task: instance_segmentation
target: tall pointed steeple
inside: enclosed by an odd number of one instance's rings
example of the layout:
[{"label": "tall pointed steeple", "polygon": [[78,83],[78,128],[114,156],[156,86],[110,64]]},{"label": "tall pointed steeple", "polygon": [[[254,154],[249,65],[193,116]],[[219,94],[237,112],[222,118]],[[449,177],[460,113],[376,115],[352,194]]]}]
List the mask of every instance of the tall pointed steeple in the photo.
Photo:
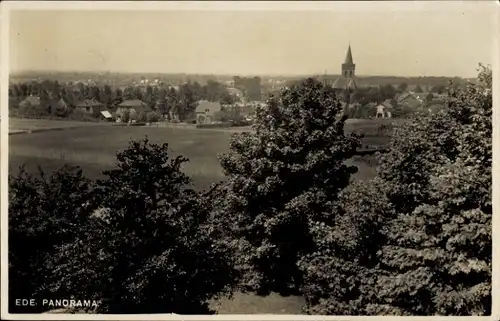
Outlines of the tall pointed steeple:
[{"label": "tall pointed steeple", "polygon": [[342,76],[346,78],[353,78],[355,75],[355,65],[353,62],[351,47],[349,43],[345,61],[342,65]]},{"label": "tall pointed steeple", "polygon": [[334,82],[333,87],[338,89],[347,90],[351,91],[357,88],[355,72],[355,68],[356,66],[353,61],[351,47],[349,43],[345,61],[341,66],[342,73],[340,77]]},{"label": "tall pointed steeple", "polygon": [[346,55],[345,64],[353,64],[353,60],[351,51],[351,47],[349,43],[347,54]]}]

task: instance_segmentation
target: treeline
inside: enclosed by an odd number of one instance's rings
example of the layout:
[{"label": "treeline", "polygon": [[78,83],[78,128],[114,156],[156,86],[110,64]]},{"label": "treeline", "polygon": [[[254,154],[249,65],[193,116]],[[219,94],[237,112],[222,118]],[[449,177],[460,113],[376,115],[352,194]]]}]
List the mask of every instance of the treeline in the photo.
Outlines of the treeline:
[{"label": "treeline", "polygon": [[[9,108],[16,114],[22,116],[37,115],[41,117],[46,116],[69,117],[77,106],[85,100],[95,100],[103,104],[105,109],[111,110],[124,101],[137,99],[143,101],[151,109],[163,115],[175,114],[180,120],[184,119],[196,109],[199,100],[217,101],[223,104],[232,104],[239,99],[229,94],[225,86],[215,81],[209,81],[203,86],[196,82],[189,82],[177,87],[169,86],[128,86],[124,88],[114,88],[108,85],[100,86],[90,84],[78,83],[61,84],[57,81],[45,80],[40,82],[36,81],[21,83],[9,84]],[[40,102],[35,105],[31,103],[27,106],[27,110],[19,109],[19,105],[29,96],[39,97]],[[70,109],[61,110],[57,106],[58,99],[62,99]]]},{"label": "treeline", "polygon": [[260,77],[244,77],[234,76],[233,79],[235,88],[242,90],[245,95],[249,100],[254,101],[262,101],[262,86]]},{"label": "treeline", "polygon": [[105,313],[174,313],[187,314],[210,313],[207,300],[238,291],[250,291],[263,295],[273,292],[300,295],[306,299],[305,313],[339,315],[485,315],[491,314],[492,233],[492,102],[490,69],[482,68],[479,77],[481,84],[462,90],[450,89],[446,106],[438,113],[416,117],[412,121],[394,129],[388,152],[379,156],[377,176],[372,180],[351,182],[357,167],[346,164],[360,148],[360,136],[344,132],[345,118],[337,119],[342,106],[332,89],[313,79],[282,91],[281,96],[268,100],[268,108],[257,110],[255,129],[251,132],[237,133],[230,140],[228,153],[220,156],[220,163],[227,179],[202,193],[194,192],[181,169],[186,158],[169,156],[168,145],[151,144],[148,140],[132,142],[126,150],[118,154],[115,169],[104,172],[105,179],[91,182],[78,170],[63,169],[50,176],[31,176],[22,171],[18,177],[10,177],[9,202],[9,295],[11,312],[30,312],[14,305],[14,298],[53,298],[78,297],[103,301],[95,311]]}]

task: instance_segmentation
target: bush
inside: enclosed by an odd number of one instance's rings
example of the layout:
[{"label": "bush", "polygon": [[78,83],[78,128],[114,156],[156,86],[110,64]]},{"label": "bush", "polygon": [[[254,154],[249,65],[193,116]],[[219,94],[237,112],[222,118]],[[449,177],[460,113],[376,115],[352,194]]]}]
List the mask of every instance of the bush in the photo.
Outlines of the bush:
[{"label": "bush", "polygon": [[121,118],[122,122],[127,123],[131,120],[131,118],[130,111],[128,110],[124,110],[122,113]]},{"label": "bush", "polygon": [[142,142],[131,142],[128,148],[117,155],[117,168],[103,173],[108,177],[98,182],[96,196],[100,210],[87,225],[75,242],[65,244],[58,253],[54,270],[58,282],[53,284],[52,292],[75,295],[82,294],[88,299],[98,298],[104,301],[97,312],[114,313],[161,313],[200,314],[209,313],[206,300],[230,290],[234,277],[231,261],[224,247],[214,243],[208,217],[209,203],[189,187],[191,181],[181,171],[182,164],[187,161],[184,157],[169,158],[167,144],[161,145],[152,144],[146,139]]},{"label": "bush", "polygon": [[138,113],[137,114],[135,118],[136,121],[139,122],[146,122],[147,120],[147,113],[143,111],[142,111]]},{"label": "bush", "polygon": [[332,315],[367,315],[370,307],[379,301],[375,286],[379,272],[376,256],[378,251],[383,244],[383,236],[382,229],[386,221],[394,215],[394,211],[384,195],[385,186],[378,178],[368,182],[357,181],[340,195],[338,206],[329,213],[329,220],[314,220],[310,225],[311,233],[314,237],[316,251],[303,257],[299,265],[304,274],[304,284],[301,291],[306,301],[305,312],[309,314]]},{"label": "bush", "polygon": [[256,120],[252,131],[233,135],[228,153],[220,156],[221,166],[228,178],[220,194],[222,198],[217,213],[224,231],[220,239],[225,240],[224,235],[231,235],[239,252],[238,258],[241,269],[245,274],[243,286],[262,294],[274,291],[284,294],[297,293],[302,281],[302,276],[296,264],[301,256],[314,250],[308,226],[313,219],[321,220],[339,191],[349,184],[351,174],[356,172],[356,168],[344,165],[344,161],[353,156],[360,140],[354,135],[346,136],[343,130],[345,118],[337,121],[336,117],[341,110],[340,104],[332,89],[313,79],[308,79],[299,85],[283,91],[280,98],[269,99],[267,109],[258,109]]},{"label": "bush", "polygon": [[307,303],[306,311],[310,313],[334,314],[403,315],[488,315],[491,311],[491,227],[492,95],[486,89],[491,87],[491,70],[482,69],[480,77],[484,85],[470,87],[466,90],[451,91],[446,107],[435,114],[418,116],[411,122],[396,126],[388,153],[379,157],[378,177],[371,181],[354,185],[341,196],[342,202],[329,222],[313,224],[314,243],[319,250],[300,261],[305,280],[303,290]]},{"label": "bush", "polygon": [[57,252],[57,247],[73,242],[85,227],[91,212],[92,186],[91,182],[84,178],[81,171],[77,168],[63,167],[47,178],[41,170],[39,177],[29,175],[22,167],[17,177],[10,177],[9,190],[9,313],[33,313],[42,311],[44,307],[20,307],[13,304],[16,298],[50,299],[55,297],[50,290],[54,277],[54,265],[53,258]]},{"label": "bush", "polygon": [[154,112],[149,112],[147,115],[147,122],[151,123],[154,122],[159,122],[161,119],[161,115],[159,113],[152,111]]},{"label": "bush", "polygon": [[227,122],[231,120],[231,113],[224,110],[222,110],[214,113],[214,120],[218,122]]},{"label": "bush", "polygon": [[[391,189],[390,198],[401,214],[390,221],[386,233],[388,241],[382,250],[380,258],[385,271],[378,284],[385,305],[395,314],[488,315],[491,310],[491,229],[492,207],[491,201],[492,123],[492,95],[484,91],[484,86],[470,86],[465,90],[452,90],[445,108],[437,113],[421,120],[417,140],[415,130],[402,130],[399,140],[405,140],[408,147],[405,151],[409,153],[404,155],[401,148],[387,155],[384,164],[393,163],[383,169],[383,175]],[[482,69],[479,77],[486,88],[491,88],[491,69]],[[415,179],[409,179],[415,171],[418,165],[422,173]],[[395,280],[405,280],[403,285]],[[395,167],[404,163],[405,168]],[[404,206],[401,200],[408,200]]]}]

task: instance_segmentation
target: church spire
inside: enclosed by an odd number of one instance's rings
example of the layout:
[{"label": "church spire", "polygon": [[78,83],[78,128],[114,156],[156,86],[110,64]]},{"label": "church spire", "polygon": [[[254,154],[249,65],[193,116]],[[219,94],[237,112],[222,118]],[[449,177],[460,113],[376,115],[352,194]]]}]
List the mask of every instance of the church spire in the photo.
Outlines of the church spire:
[{"label": "church spire", "polygon": [[346,55],[345,64],[353,64],[353,60],[351,51],[351,47],[349,43],[347,54]]}]

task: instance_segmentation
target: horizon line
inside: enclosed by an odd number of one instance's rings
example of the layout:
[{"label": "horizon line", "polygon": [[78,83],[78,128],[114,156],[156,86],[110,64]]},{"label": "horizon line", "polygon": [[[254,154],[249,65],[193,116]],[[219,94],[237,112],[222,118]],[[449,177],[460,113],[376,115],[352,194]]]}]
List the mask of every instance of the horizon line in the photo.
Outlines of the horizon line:
[{"label": "horizon line", "polygon": [[[150,74],[169,75],[200,76],[229,76],[234,77],[238,76],[243,77],[313,77],[336,76],[340,76],[340,73],[336,73],[332,74],[328,73],[292,73],[288,74],[270,73],[266,74],[262,73],[260,74],[232,73],[205,73],[183,72],[167,72],[147,71],[143,72],[133,71],[115,71],[103,70],[99,71],[83,70],[18,70],[9,72],[9,77],[25,73],[82,73],[105,74],[122,74],[139,75],[141,74],[146,75]],[[453,75],[455,76],[443,75],[421,75],[409,76],[385,74],[361,74],[354,76],[358,78],[379,77],[410,78],[455,78],[466,79],[477,78],[477,76],[470,77]]]}]

